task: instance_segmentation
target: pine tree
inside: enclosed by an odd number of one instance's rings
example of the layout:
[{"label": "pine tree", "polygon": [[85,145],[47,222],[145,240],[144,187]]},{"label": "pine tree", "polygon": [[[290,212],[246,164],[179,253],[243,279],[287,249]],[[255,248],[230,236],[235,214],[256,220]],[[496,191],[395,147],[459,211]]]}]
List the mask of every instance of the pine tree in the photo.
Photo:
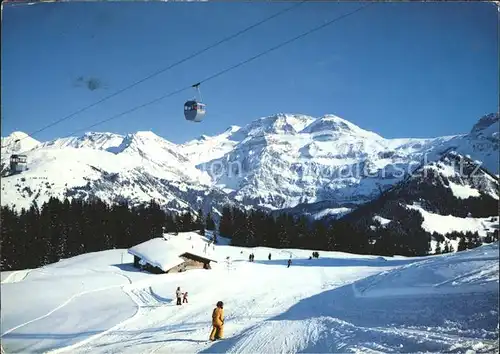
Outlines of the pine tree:
[{"label": "pine tree", "polygon": [[286,214],[282,214],[277,217],[276,222],[276,239],[277,245],[271,246],[278,248],[287,248],[291,247],[291,239],[290,241],[291,230],[293,227],[293,218]]},{"label": "pine tree", "polygon": [[442,253],[441,246],[441,242],[438,242],[436,243],[435,254],[440,254]]},{"label": "pine tree", "polygon": [[296,231],[296,236],[294,240],[294,246],[298,248],[305,249],[309,248],[308,242],[308,238],[309,232],[307,219],[305,216],[301,216],[296,220],[294,228]]},{"label": "pine tree", "polygon": [[206,225],[206,230],[214,231],[216,228],[215,223],[213,219],[212,214],[209,212],[207,215],[205,223]]},{"label": "pine tree", "polygon": [[240,210],[236,208],[233,208],[231,213],[232,215],[232,223],[231,228],[233,229],[232,233],[231,242],[232,245],[246,247],[248,246],[247,241],[248,228],[247,219],[247,215],[245,211]]},{"label": "pine tree", "polygon": [[326,250],[336,250],[335,232],[333,227],[330,225],[327,230],[326,234],[327,244]]},{"label": "pine tree", "polygon": [[470,249],[472,249],[481,246],[482,244],[481,240],[478,233],[476,231],[475,233],[469,232],[468,235],[469,243],[468,245]]},{"label": "pine tree", "polygon": [[40,266],[39,261],[42,257],[40,248],[38,247],[37,243],[40,238],[40,212],[36,204],[33,203],[27,213],[26,220],[22,223],[25,229],[24,233],[26,236],[26,243],[25,241],[26,248],[22,263],[23,264],[22,268],[36,268]]},{"label": "pine tree", "polygon": [[200,209],[198,210],[197,223],[197,227],[200,231],[200,233],[203,237],[205,234],[205,228],[206,228],[205,224],[205,220],[202,209]]},{"label": "pine tree", "polygon": [[255,243],[256,235],[256,229],[258,222],[258,218],[256,213],[252,211],[246,216],[245,231],[245,238],[244,243],[246,247],[252,247],[256,246],[256,241]]},{"label": "pine tree", "polygon": [[6,206],[2,206],[1,211],[1,220],[0,227],[1,231],[0,246],[0,268],[2,271],[7,270],[14,270],[18,268],[18,265],[16,261],[16,238],[19,234],[19,217],[15,211]]},{"label": "pine tree", "polygon": [[465,237],[460,237],[460,239],[459,241],[457,250],[458,252],[463,251],[467,249],[467,245]]},{"label": "pine tree", "polygon": [[312,236],[309,247],[313,249],[326,249],[326,248],[328,244],[327,232],[327,228],[325,224],[321,221],[316,221],[313,225]]},{"label": "pine tree", "polygon": [[169,213],[165,217],[165,221],[164,225],[165,229],[165,232],[170,233],[175,232],[176,230],[176,225],[175,216]]},{"label": "pine tree", "polygon": [[195,225],[193,216],[190,211],[188,211],[183,214],[182,213],[181,222],[181,226],[180,230],[184,232],[191,231],[196,227]]},{"label": "pine tree", "polygon": [[233,236],[234,231],[233,226],[233,217],[231,208],[228,206],[224,206],[222,212],[222,214],[219,225],[219,229],[220,235],[228,238],[232,238]]},{"label": "pine tree", "polygon": [[272,215],[264,215],[260,228],[262,228],[258,232],[262,241],[262,246],[271,247],[271,245],[279,243],[275,240],[277,239],[276,234],[276,221]]}]

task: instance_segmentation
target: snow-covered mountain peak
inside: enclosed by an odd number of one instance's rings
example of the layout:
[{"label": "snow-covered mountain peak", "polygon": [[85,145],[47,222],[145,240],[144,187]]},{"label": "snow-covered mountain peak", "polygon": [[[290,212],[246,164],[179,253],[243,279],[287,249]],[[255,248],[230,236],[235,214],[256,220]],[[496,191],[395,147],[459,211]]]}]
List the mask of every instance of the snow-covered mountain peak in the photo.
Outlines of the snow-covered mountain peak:
[{"label": "snow-covered mountain peak", "polygon": [[180,153],[177,145],[166,140],[151,131],[139,131],[135,133],[126,135],[119,146],[109,148],[108,151],[117,154],[125,153],[130,154],[139,154],[143,159],[146,158],[152,161],[168,161],[172,162],[175,161],[184,163],[188,161],[187,158]]},{"label": "snow-covered mountain peak", "polygon": [[472,127],[471,133],[477,133],[486,129],[490,128],[491,126],[496,124],[497,128],[500,120],[500,114],[498,113],[491,113],[486,115],[485,115],[479,119],[477,123]]},{"label": "snow-covered mountain peak", "polygon": [[312,122],[317,119],[307,115],[295,114],[280,113],[275,116],[280,120],[283,121],[292,126],[295,131],[298,132],[302,131],[305,127],[312,123]]},{"label": "snow-covered mountain peak", "polygon": [[5,138],[7,139],[11,138],[12,139],[26,139],[30,136],[29,135],[21,131],[14,131],[7,137]]},{"label": "snow-covered mountain peak", "polygon": [[41,143],[39,141],[31,137],[27,134],[23,132],[19,131],[13,131],[9,136],[1,138],[2,154],[21,153],[33,149]]},{"label": "snow-covered mountain peak", "polygon": [[150,140],[157,141],[161,140],[162,141],[166,141],[166,140],[151,131],[137,131],[136,133],[132,134],[131,135],[138,138],[146,140]]},{"label": "snow-covered mountain peak", "polygon": [[486,139],[496,143],[497,149],[500,137],[500,113],[492,113],[482,117],[473,127],[470,134],[473,138],[480,139]]},{"label": "snow-covered mountain peak", "polygon": [[228,134],[227,133],[231,134],[236,132],[241,129],[241,127],[236,125],[232,125],[230,126],[226,129],[224,133]]},{"label": "snow-covered mountain peak", "polygon": [[100,150],[106,150],[120,145],[124,137],[124,136],[117,134],[106,132],[86,132],[80,136],[76,136],[64,138],[56,139],[43,143],[41,146],[45,148],[78,148],[76,149],[85,148]]},{"label": "snow-covered mountain peak", "polygon": [[347,135],[363,137],[377,139],[383,139],[382,137],[375,133],[365,130],[354,124],[344,119],[334,115],[329,114],[315,120],[301,131],[302,133],[317,134],[325,134],[323,133],[338,135]]},{"label": "snow-covered mountain peak", "polygon": [[310,116],[289,114],[282,113],[260,118],[247,125],[239,130],[233,135],[237,140],[241,141],[249,137],[262,136],[266,134],[280,134],[284,135],[291,134],[295,134],[301,131],[306,126],[315,120]]},{"label": "snow-covered mountain peak", "polygon": [[126,134],[128,135],[124,138],[137,144],[160,144],[166,146],[173,148],[177,145],[159,136],[151,131],[139,131],[135,133]]}]

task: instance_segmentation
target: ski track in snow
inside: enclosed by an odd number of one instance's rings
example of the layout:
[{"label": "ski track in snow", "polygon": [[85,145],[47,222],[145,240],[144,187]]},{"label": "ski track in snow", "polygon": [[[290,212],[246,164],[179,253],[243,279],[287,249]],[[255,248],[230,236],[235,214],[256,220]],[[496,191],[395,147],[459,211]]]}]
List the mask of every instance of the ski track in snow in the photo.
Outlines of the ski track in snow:
[{"label": "ski track in snow", "polygon": [[43,315],[26,322],[16,326],[4,332],[0,337],[3,337],[8,334],[14,331],[32,323],[39,320],[46,318],[62,308],[77,298],[87,294],[104,291],[111,289],[115,289],[121,287],[121,285],[115,285],[113,286],[109,286],[101,288],[85,291],[75,294],[55,308]]},{"label": "ski track in snow", "polygon": [[[0,339],[19,330],[34,324],[39,321],[46,320],[52,316],[68,307],[68,305],[72,304],[76,305],[77,300],[82,299],[87,295],[103,292],[107,292],[123,288],[124,284],[117,284],[115,285],[105,286],[77,292],[73,294],[63,301],[57,306],[46,313],[19,324],[9,329],[0,335]],[[28,270],[16,271],[9,274],[2,283],[17,283],[21,282],[27,278],[30,280],[34,279],[35,281],[42,277],[53,275],[54,268],[57,268],[50,265],[41,268]],[[102,270],[77,267],[72,269],[87,274],[91,272],[100,276],[110,274],[125,278],[128,284],[132,284],[133,281],[130,276],[123,273],[123,271],[116,271],[108,269]],[[82,282],[82,286],[84,286],[84,282]],[[21,349],[22,353],[25,349]],[[86,302],[82,300],[84,304]],[[23,333],[20,334],[22,337]]]},{"label": "ski track in snow", "polygon": [[[114,289],[119,288],[124,286],[122,285],[113,285],[85,291],[80,292],[73,295],[65,301],[47,313],[43,315],[30,320],[16,326],[8,330],[1,334],[0,338],[14,331],[30,324],[37,321],[48,317],[57,311],[61,309],[76,299],[85,295],[88,294],[105,291],[110,289]],[[13,271],[1,284],[6,283],[19,282],[24,280],[32,270]],[[125,278],[132,285],[132,279],[126,275],[120,272],[113,272],[109,272],[111,273]],[[91,269],[87,270],[96,273],[102,274],[102,271]],[[18,274],[22,275],[19,278]]]},{"label": "ski track in snow", "polygon": [[[147,316],[155,305],[153,303],[155,302],[154,297],[149,294],[148,296],[144,289],[138,289],[122,287],[126,294],[133,300],[137,307],[137,311],[132,316],[109,329],[69,346],[61,348],[48,352],[52,354],[60,353],[79,349],[79,352],[86,352],[92,347],[86,346],[89,343],[97,340],[112,333],[119,333],[123,330],[126,329],[129,323],[136,320],[136,318],[142,315]],[[144,308],[149,308],[148,310],[144,311]]]}]

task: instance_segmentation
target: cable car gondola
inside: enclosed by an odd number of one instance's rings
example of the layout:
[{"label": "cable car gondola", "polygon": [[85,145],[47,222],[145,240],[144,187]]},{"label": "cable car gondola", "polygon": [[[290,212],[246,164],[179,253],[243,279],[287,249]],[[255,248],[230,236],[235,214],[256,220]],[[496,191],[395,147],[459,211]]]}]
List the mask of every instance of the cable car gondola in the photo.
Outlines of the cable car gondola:
[{"label": "cable car gondola", "polygon": [[27,170],[27,156],[22,154],[12,154],[10,157],[10,169],[12,174],[18,173]]},{"label": "cable car gondola", "polygon": [[201,122],[206,112],[206,105],[201,102],[201,96],[199,88],[200,83],[193,85],[192,87],[196,88],[200,97],[200,102],[195,98],[191,100],[186,101],[184,105],[184,115],[186,120],[194,122]]}]

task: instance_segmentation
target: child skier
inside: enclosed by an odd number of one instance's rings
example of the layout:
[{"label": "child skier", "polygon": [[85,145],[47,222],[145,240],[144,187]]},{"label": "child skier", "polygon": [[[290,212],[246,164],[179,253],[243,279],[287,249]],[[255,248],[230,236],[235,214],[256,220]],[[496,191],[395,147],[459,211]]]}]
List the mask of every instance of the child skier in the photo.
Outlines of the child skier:
[{"label": "child skier", "polygon": [[183,298],[182,303],[188,303],[188,298],[187,300],[188,292],[184,292],[186,293],[183,293]]}]

